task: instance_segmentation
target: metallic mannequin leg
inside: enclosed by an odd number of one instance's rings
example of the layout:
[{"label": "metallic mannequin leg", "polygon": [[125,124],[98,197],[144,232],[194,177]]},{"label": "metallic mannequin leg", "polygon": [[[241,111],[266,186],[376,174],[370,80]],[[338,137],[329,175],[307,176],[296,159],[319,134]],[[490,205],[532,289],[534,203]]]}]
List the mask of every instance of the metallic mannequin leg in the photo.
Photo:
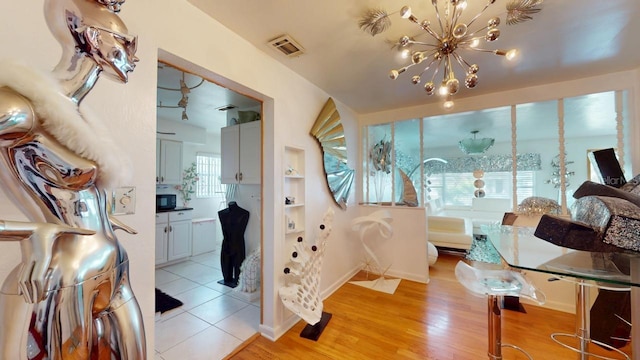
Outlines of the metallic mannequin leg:
[{"label": "metallic mannequin leg", "polygon": [[26,359],[27,341],[27,331],[25,319],[31,311],[31,304],[27,304],[21,295],[0,293],[0,327],[3,329],[12,329],[9,331],[0,331],[0,360],[19,359]]},{"label": "metallic mannequin leg", "polygon": [[137,359],[142,360],[147,359],[145,348],[145,338],[143,328],[143,321],[136,298],[132,298],[121,306],[95,320],[97,333],[100,343],[105,343],[110,347],[107,349],[100,348],[98,352],[100,354],[107,350],[118,359]]},{"label": "metallic mannequin leg", "polygon": [[[13,331],[0,331],[0,360],[35,359],[88,359],[91,354],[96,354],[97,358],[106,358],[114,360],[146,360],[146,351],[143,321],[140,309],[126,278],[127,262],[111,272],[92,278],[103,280],[102,286],[98,286],[91,280],[75,286],[49,292],[44,300],[34,305],[26,303],[23,296],[17,294],[17,291],[10,291],[13,282],[7,280],[0,294],[0,326]],[[117,289],[112,289],[111,282],[115,273],[123,276],[116,285]],[[23,329],[17,329],[15,324],[30,324]],[[100,299],[106,294],[107,304],[100,304]],[[101,305],[107,308],[100,309]]]}]

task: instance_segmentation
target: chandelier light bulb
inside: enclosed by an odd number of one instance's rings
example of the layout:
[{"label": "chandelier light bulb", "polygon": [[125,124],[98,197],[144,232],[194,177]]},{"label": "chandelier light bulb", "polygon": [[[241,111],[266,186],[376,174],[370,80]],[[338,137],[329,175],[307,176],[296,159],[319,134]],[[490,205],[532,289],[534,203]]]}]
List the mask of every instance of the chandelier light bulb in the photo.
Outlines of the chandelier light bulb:
[{"label": "chandelier light bulb", "polygon": [[510,61],[515,59],[519,54],[518,50],[517,49],[505,50],[497,49],[499,50],[495,50],[494,52],[496,55],[505,56],[506,59]]},{"label": "chandelier light bulb", "polygon": [[454,104],[453,100],[452,99],[448,99],[443,103],[443,107],[448,110],[449,109],[453,108]]},{"label": "chandelier light bulb", "polygon": [[389,77],[394,80],[398,78],[399,74],[399,71],[394,69],[389,72]]},{"label": "chandelier light bulb", "polygon": [[442,96],[447,96],[449,93],[449,91],[447,87],[446,82],[443,81],[438,89],[438,94]]},{"label": "chandelier light bulb", "polygon": [[400,14],[402,18],[407,19],[412,15],[412,12],[410,7],[408,6],[403,6],[401,9]]},{"label": "chandelier light bulb", "polygon": [[465,0],[460,0],[456,1],[456,7],[461,11],[465,10],[467,6],[467,1]]},{"label": "chandelier light bulb", "polygon": [[519,53],[517,49],[512,49],[508,51],[505,56],[507,60],[511,61],[515,59],[518,55]]},{"label": "chandelier light bulb", "polygon": [[411,51],[408,49],[403,49],[400,54],[403,59],[408,59],[411,54]]},{"label": "chandelier light bulb", "polygon": [[399,39],[399,44],[403,47],[407,46],[410,42],[411,39],[406,34]]},{"label": "chandelier light bulb", "polygon": [[415,75],[414,77],[413,75],[411,82],[415,85],[419,84],[421,81],[421,77],[419,75]]}]

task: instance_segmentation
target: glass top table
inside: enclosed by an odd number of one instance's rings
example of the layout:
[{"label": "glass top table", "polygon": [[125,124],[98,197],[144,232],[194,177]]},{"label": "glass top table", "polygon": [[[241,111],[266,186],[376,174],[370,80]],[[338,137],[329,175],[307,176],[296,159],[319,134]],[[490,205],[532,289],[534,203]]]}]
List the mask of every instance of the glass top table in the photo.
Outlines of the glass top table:
[{"label": "glass top table", "polygon": [[581,279],[626,286],[640,286],[640,279],[632,278],[630,273],[632,261],[636,261],[640,254],[614,253],[604,253],[581,251],[561,247],[534,236],[535,228],[525,227],[516,227],[501,225],[483,225],[482,230],[501,257],[511,268],[547,273],[558,276],[566,276]]},{"label": "glass top table", "polygon": [[[634,360],[640,360],[640,253],[604,253],[581,251],[561,247],[534,236],[535,228],[500,225],[484,225],[481,229],[502,259],[510,268],[539,272],[561,277],[571,277],[577,280],[576,284],[582,284],[586,281],[594,281],[604,286],[625,286],[631,288],[631,299],[632,325],[632,355]],[[579,297],[587,296],[580,285],[576,297],[576,322],[583,321],[588,300]],[[587,323],[577,324],[577,328],[586,331],[587,339],[589,326],[587,319]],[[584,355],[580,355],[579,359],[588,359]]]}]

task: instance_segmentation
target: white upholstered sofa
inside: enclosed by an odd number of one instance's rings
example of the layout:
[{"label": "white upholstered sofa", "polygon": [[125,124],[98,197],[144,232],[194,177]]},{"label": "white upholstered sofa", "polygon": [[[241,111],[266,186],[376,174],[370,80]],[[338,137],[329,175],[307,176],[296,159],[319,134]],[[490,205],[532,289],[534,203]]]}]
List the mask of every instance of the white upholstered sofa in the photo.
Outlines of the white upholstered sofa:
[{"label": "white upholstered sofa", "polygon": [[473,198],[471,207],[467,209],[445,209],[436,201],[427,205],[427,214],[428,240],[436,246],[441,247],[469,250],[473,239],[473,234],[481,234],[480,228],[482,224],[500,223],[505,213],[511,211],[511,201],[507,199]]},{"label": "white upholstered sofa", "polygon": [[470,219],[444,216],[427,216],[427,235],[428,241],[437,247],[451,248],[468,250],[470,248],[473,238],[473,228]]}]

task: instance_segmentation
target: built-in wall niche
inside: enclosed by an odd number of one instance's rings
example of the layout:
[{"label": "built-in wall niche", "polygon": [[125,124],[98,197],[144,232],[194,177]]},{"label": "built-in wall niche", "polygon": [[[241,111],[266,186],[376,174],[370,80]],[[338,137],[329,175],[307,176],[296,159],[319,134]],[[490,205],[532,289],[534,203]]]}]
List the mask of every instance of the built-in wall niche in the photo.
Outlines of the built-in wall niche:
[{"label": "built-in wall niche", "polygon": [[[469,206],[476,190],[471,169],[475,163],[483,171],[484,197],[511,198],[514,207],[528,196],[540,196],[558,201],[565,211],[571,206],[573,191],[590,176],[587,154],[595,149],[614,148],[627,177],[633,177],[630,158],[628,90],[596,93],[561,99],[508,106],[423,118],[418,128],[415,119],[405,120],[367,126],[363,130],[363,153],[370,155],[363,159],[363,203],[374,202],[381,183],[376,177],[370,154],[374,146],[381,141],[390,141],[392,170],[387,178],[388,186],[383,192],[385,204],[409,206],[401,200],[406,192],[403,179],[395,169],[420,168],[411,177],[411,184],[419,195],[419,206],[424,206],[435,199],[443,206],[458,207]],[[473,136],[474,130],[476,138],[494,138],[494,145],[480,155],[467,155],[461,151],[458,144],[462,140]],[[518,165],[514,171],[514,162]]]}]

